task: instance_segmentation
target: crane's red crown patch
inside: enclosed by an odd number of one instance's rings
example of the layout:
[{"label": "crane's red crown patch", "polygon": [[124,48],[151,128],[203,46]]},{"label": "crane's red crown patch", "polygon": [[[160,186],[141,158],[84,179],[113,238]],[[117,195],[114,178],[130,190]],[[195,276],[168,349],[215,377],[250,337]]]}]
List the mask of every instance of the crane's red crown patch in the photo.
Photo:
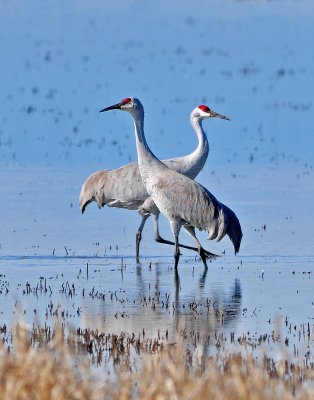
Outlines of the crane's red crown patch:
[{"label": "crane's red crown patch", "polygon": [[199,105],[198,108],[205,112],[208,112],[209,114],[210,110],[206,105]]},{"label": "crane's red crown patch", "polygon": [[125,99],[121,100],[121,104],[127,104],[131,102],[131,98],[123,98]]}]

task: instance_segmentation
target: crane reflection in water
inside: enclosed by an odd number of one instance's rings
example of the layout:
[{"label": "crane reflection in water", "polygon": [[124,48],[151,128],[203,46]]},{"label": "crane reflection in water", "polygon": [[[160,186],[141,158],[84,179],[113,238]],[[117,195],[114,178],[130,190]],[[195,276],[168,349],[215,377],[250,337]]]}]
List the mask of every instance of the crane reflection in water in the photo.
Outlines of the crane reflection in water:
[{"label": "crane reflection in water", "polygon": [[[109,295],[97,312],[98,316],[103,322],[105,331],[115,334],[122,332],[142,338],[159,338],[164,339],[168,342],[177,342],[179,337],[183,335],[187,344],[193,344],[197,338],[208,345],[214,342],[218,332],[228,333],[234,331],[241,315],[242,290],[240,280],[236,278],[227,282],[210,282],[207,277],[211,275],[206,268],[201,272],[195,267],[193,277],[187,280],[187,274],[191,275],[191,262],[182,266],[182,283],[172,268],[162,261],[150,263],[148,268],[137,264],[132,269],[128,268],[126,277],[122,269],[120,283],[112,287],[112,300]],[[84,307],[91,319],[95,318],[95,304],[91,301]]]}]

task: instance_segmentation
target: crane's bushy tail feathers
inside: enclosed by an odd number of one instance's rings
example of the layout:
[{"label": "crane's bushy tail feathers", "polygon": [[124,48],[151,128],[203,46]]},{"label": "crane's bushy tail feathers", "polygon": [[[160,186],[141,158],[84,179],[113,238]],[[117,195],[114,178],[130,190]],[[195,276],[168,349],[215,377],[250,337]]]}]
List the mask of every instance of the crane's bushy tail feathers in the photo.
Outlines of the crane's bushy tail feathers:
[{"label": "crane's bushy tail feathers", "polygon": [[240,223],[237,217],[233,211],[228,208],[229,207],[224,206],[225,224],[225,232],[229,237],[234,247],[235,253],[236,255],[239,251],[242,238],[243,235]]},{"label": "crane's bushy tail feathers", "polygon": [[94,198],[93,198],[89,200],[84,202],[80,202],[81,213],[84,214],[86,208],[88,204],[89,204],[94,201]]},{"label": "crane's bushy tail feathers", "polygon": [[239,252],[242,236],[242,231],[240,223],[234,212],[226,206],[222,204],[219,204],[219,210],[214,219],[210,224],[208,231],[209,234],[208,239],[211,240],[216,239],[218,243],[227,233],[234,247],[235,254]]},{"label": "crane's bushy tail feathers", "polygon": [[82,215],[84,213],[87,206],[89,204],[95,200],[94,194],[92,190],[91,189],[93,188],[88,189],[87,185],[85,184],[89,181],[87,180],[86,180],[83,185],[81,190],[79,199],[81,211]]},{"label": "crane's bushy tail feathers", "polygon": [[87,206],[89,204],[94,201],[96,201],[99,208],[103,207],[101,196],[97,193],[99,193],[99,189],[101,185],[101,181],[100,183],[101,178],[104,173],[103,171],[96,171],[96,172],[90,175],[85,181],[81,189],[79,200],[82,214],[84,213]]}]

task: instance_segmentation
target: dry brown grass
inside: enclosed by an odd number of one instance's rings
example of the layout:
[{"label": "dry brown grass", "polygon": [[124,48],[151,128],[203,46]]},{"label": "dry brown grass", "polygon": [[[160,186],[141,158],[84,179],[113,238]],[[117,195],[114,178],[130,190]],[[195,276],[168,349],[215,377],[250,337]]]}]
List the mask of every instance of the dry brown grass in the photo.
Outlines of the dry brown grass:
[{"label": "dry brown grass", "polygon": [[[178,399],[182,400],[225,399],[246,400],[279,399],[283,400],[294,399],[314,399],[313,366],[302,362],[291,364],[285,359],[277,363],[266,357],[258,362],[251,355],[243,356],[226,352],[212,357],[196,356],[196,352],[183,350],[183,345],[163,345],[153,340],[141,341],[123,334],[119,337],[91,331],[74,331],[66,334],[62,328],[55,328],[52,332],[46,328],[31,329],[18,324],[12,332],[12,345],[11,334],[4,335],[0,353],[0,400],[10,400],[31,399],[36,400],[85,399],[89,400],[110,399],[118,400],[141,399],[146,400]],[[99,361],[99,350],[103,350]],[[111,373],[108,380],[108,369]],[[92,360],[95,365],[91,368]]]}]

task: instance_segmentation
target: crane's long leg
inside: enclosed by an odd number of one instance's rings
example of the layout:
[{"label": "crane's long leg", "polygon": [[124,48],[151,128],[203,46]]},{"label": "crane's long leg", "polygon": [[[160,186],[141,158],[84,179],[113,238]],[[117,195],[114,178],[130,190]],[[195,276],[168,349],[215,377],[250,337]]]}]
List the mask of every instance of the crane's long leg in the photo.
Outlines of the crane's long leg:
[{"label": "crane's long leg", "polygon": [[199,241],[196,236],[195,232],[195,228],[191,226],[187,225],[184,225],[185,230],[192,236],[197,243],[198,244],[198,248],[199,254],[202,260],[205,267],[206,268],[208,268],[207,265],[205,252]]},{"label": "crane's long leg", "polygon": [[140,244],[142,237],[142,232],[146,221],[150,215],[149,214],[146,214],[142,215],[142,220],[140,225],[136,234],[136,261],[139,262],[139,252]]},{"label": "crane's long leg", "polygon": [[182,223],[181,223],[177,221],[170,221],[170,225],[174,236],[175,242],[175,250],[174,254],[175,262],[175,271],[177,268],[180,256],[179,242],[178,238]]},{"label": "crane's long leg", "polygon": [[[160,236],[159,231],[158,221],[159,219],[159,213],[157,214],[151,214],[154,223],[155,231],[155,241],[159,243],[171,245],[175,245],[175,243],[164,239]],[[179,247],[185,248],[191,250],[198,252],[199,252],[199,249],[195,247],[181,244],[179,242]],[[216,255],[204,249],[203,249],[205,256],[209,258],[216,257]]]}]

